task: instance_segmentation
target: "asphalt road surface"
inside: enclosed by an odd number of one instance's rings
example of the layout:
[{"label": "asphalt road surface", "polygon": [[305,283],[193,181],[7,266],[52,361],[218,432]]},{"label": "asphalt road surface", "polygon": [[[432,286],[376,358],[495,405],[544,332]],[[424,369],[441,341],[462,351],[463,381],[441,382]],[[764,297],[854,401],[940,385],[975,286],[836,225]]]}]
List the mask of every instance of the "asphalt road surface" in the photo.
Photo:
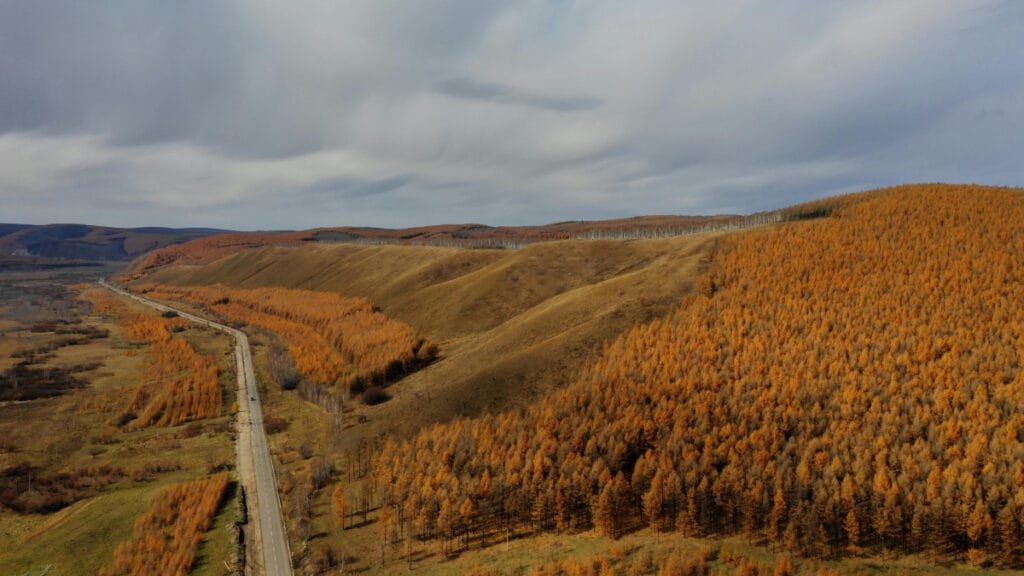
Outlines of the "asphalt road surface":
[{"label": "asphalt road surface", "polygon": [[236,422],[238,430],[237,446],[239,482],[246,488],[249,521],[256,529],[247,531],[249,556],[247,574],[274,576],[292,576],[291,556],[283,519],[278,488],[263,423],[263,418],[248,339],[244,332],[130,293],[101,279],[100,285],[116,293],[163,312],[173,311],[183,318],[227,333],[235,338],[238,381],[238,418]]}]

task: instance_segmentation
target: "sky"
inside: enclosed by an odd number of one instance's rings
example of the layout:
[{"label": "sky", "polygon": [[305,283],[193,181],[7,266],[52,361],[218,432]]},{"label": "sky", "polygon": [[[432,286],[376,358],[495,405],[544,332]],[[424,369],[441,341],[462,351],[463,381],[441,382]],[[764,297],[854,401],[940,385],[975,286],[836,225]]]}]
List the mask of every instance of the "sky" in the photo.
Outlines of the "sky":
[{"label": "sky", "polygon": [[452,221],[505,225],[657,214],[751,213],[828,195],[908,182],[966,182],[1024,186],[1024,2],[1017,0],[800,0],[667,1],[622,0],[337,0],[174,0],[0,0],[0,222],[80,222],[118,226],[212,226],[236,229],[291,229],[341,225],[408,226]]}]

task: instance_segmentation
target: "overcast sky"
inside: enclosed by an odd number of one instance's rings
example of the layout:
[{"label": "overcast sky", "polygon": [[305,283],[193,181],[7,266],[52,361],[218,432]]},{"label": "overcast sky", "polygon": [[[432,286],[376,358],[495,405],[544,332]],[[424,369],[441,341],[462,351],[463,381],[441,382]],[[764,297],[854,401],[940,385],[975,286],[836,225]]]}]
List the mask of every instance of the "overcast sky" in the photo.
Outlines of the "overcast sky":
[{"label": "overcast sky", "polygon": [[830,194],[912,181],[950,181],[1024,186],[1024,2],[1017,0],[883,0],[585,1],[392,0],[282,1],[0,0],[0,221],[229,227],[273,229],[356,224],[398,226],[445,222],[510,224],[670,213],[752,212]]}]

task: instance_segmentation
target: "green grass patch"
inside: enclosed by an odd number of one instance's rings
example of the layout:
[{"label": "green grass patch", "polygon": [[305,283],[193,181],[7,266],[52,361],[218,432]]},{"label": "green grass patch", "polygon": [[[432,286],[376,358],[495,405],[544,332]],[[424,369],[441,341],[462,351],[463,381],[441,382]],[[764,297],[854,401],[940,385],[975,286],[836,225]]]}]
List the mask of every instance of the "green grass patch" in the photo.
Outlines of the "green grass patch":
[{"label": "green grass patch", "polygon": [[[47,574],[52,576],[94,574],[109,561],[117,544],[130,536],[134,520],[146,510],[155,494],[174,481],[170,476],[157,482],[111,491],[75,504],[69,508],[49,516],[30,515],[23,524],[23,532],[14,544],[0,550],[0,574],[16,574],[41,572],[48,566],[52,567]],[[7,523],[9,513],[4,514],[2,522]]]},{"label": "green grass patch", "polygon": [[236,481],[229,486],[224,500],[218,512],[210,529],[204,538],[197,555],[196,566],[192,572],[192,576],[221,576],[230,572],[229,568],[232,564],[236,549],[235,531],[234,526],[240,519],[239,501],[237,497],[238,485]]}]

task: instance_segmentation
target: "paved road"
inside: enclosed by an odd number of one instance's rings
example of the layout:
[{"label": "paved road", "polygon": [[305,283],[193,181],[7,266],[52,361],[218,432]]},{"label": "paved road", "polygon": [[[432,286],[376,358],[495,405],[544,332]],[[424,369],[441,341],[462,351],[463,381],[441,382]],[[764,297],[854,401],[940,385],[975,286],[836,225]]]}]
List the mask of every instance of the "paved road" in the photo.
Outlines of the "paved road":
[{"label": "paved road", "polygon": [[278,488],[263,423],[263,418],[247,335],[242,331],[130,293],[101,279],[100,284],[111,291],[161,311],[173,311],[183,318],[228,333],[235,338],[239,393],[238,398],[239,412],[237,421],[238,435],[237,446],[239,479],[246,490],[250,521],[257,529],[249,531],[251,559],[247,573],[270,576],[288,576],[292,574],[291,556],[283,519]]}]

